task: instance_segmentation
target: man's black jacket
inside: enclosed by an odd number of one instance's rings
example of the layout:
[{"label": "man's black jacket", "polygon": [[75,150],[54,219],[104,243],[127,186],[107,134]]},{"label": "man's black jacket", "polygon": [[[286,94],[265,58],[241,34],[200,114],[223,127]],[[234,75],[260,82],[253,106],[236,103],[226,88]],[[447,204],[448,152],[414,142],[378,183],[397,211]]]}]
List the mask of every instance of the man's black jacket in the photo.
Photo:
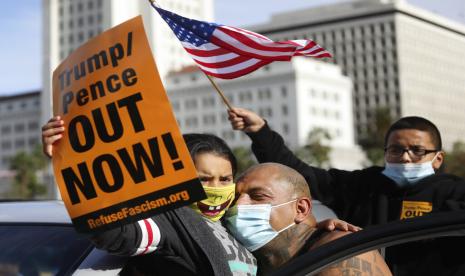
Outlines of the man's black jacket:
[{"label": "man's black jacket", "polygon": [[382,174],[384,168],[375,166],[360,170],[349,171],[334,169],[326,170],[310,166],[299,159],[288,149],[280,135],[265,125],[259,132],[250,134],[252,141],[252,149],[259,162],[274,162],[286,165],[296,170],[303,175],[309,185],[312,196],[333,209],[339,218],[362,227],[410,217],[420,216],[430,212],[465,209],[465,181],[457,176],[446,174],[437,174],[424,178],[413,186],[400,187],[393,181]]}]

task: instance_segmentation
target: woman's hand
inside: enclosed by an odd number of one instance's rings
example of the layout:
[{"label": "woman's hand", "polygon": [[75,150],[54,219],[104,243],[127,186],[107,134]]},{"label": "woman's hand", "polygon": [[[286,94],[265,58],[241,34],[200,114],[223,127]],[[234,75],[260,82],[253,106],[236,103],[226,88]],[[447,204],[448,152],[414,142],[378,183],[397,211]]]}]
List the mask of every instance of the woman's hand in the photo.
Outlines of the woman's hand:
[{"label": "woman's hand", "polygon": [[363,229],[359,227],[339,219],[327,219],[317,223],[317,227],[318,229],[322,229],[330,231],[337,230],[355,232],[356,232]]}]

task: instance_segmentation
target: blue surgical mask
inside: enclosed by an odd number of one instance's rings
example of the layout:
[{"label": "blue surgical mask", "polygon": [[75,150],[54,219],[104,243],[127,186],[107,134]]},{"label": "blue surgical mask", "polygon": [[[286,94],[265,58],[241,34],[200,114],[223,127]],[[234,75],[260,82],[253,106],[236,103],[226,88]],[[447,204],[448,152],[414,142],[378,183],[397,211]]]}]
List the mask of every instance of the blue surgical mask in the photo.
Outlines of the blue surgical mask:
[{"label": "blue surgical mask", "polygon": [[274,230],[270,224],[271,209],[296,201],[298,199],[295,199],[278,205],[265,204],[247,205],[236,205],[229,209],[226,214],[226,226],[236,239],[250,251],[252,252],[262,247],[276,237],[280,233],[293,226],[295,223],[289,225],[278,231]]},{"label": "blue surgical mask", "polygon": [[389,178],[395,182],[401,187],[414,184],[426,177],[434,174],[435,172],[432,164],[438,155],[436,154],[433,160],[422,163],[390,163],[386,162],[385,168],[382,173]]}]

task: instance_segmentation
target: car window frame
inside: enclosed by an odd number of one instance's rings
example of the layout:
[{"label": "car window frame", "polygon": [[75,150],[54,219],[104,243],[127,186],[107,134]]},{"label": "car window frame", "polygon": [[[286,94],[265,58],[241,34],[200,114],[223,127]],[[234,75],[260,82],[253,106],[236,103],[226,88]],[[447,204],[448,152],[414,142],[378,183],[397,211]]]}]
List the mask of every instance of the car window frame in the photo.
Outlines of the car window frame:
[{"label": "car window frame", "polygon": [[465,236],[465,211],[451,211],[449,212],[440,212],[419,217],[390,222],[385,224],[372,226],[358,232],[336,239],[294,259],[283,267],[274,272],[272,275],[314,275],[331,265],[351,257],[371,250],[424,239],[431,238],[458,236]]}]

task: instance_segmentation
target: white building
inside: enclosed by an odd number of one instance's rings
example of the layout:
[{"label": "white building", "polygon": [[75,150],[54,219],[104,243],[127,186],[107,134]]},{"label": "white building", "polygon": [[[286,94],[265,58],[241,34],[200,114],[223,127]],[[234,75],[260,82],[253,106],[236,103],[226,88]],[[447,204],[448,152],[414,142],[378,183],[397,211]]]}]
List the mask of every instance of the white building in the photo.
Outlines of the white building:
[{"label": "white building", "polygon": [[433,121],[439,128],[443,136],[444,146],[449,149],[454,141],[462,139],[465,132],[465,125],[458,122],[465,122],[465,30],[464,26],[424,10],[412,6],[401,0],[361,0],[273,15],[270,21],[249,28],[277,40],[304,38],[312,38],[334,54],[334,62],[342,67],[343,73],[351,78],[354,84],[353,105],[356,139],[367,130],[367,123],[375,108],[388,107],[395,118],[411,115],[423,116]]},{"label": "white building", "polygon": [[0,96],[0,171],[9,169],[10,162],[10,158],[22,151],[29,153],[41,142],[41,131],[39,123],[40,115],[40,91],[35,91],[31,92],[4,96]]},{"label": "white building", "polygon": [[25,93],[0,96],[0,199],[8,196],[11,192],[11,184],[15,173],[10,170],[10,159],[20,152],[30,153],[33,149],[39,145],[41,138],[41,131],[39,123],[40,117],[40,91],[34,91]]},{"label": "white building", "polygon": [[[329,145],[335,150],[330,162],[333,167],[351,169],[360,167],[363,156],[354,144],[351,89],[352,85],[350,79],[342,75],[338,66],[306,58],[295,58],[290,62],[275,62],[253,73],[237,79],[217,82],[232,105],[253,110],[265,118],[273,129],[282,134],[288,146],[294,149],[305,144],[310,131],[315,128],[325,128],[333,138],[329,141]],[[212,133],[224,138],[231,147],[250,146],[250,139],[238,131],[233,131],[227,117],[227,108],[204,74],[193,67],[189,67],[180,72],[171,74],[167,80],[166,89],[180,127],[183,133],[193,132]],[[337,153],[338,149],[346,153],[341,158]]]},{"label": "white building", "polygon": [[[170,71],[177,70],[186,65],[192,63],[192,59],[188,56],[168,26],[151,6],[148,0],[127,1],[127,0],[43,0],[43,70],[42,123],[46,122],[52,115],[51,102],[51,78],[53,71],[63,59],[67,57],[72,51],[91,38],[108,29],[138,15],[142,15],[146,32],[154,54],[159,72],[162,78]],[[161,7],[187,17],[209,21],[213,21],[213,0],[197,0],[193,1],[177,0],[156,0]]]}]

